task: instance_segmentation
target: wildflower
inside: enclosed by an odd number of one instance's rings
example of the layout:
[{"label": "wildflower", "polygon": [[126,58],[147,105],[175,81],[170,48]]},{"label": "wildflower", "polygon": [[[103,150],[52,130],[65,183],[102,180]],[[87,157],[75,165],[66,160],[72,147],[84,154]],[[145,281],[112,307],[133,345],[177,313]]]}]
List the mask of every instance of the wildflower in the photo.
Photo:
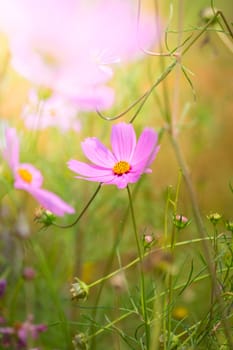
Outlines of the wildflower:
[{"label": "wildflower", "polygon": [[7,284],[6,280],[4,279],[0,279],[0,298],[2,298],[4,296]]},{"label": "wildflower", "polygon": [[148,167],[154,159],[159,149],[157,145],[157,133],[149,128],[145,128],[136,144],[136,136],[132,124],[127,124],[122,122],[112,127],[111,141],[112,147],[112,151],[108,150],[97,138],[87,138],[82,144],[83,151],[86,156],[93,164],[89,164],[74,160],[69,160],[68,165],[69,169],[79,174],[76,178],[107,184],[114,184],[119,188],[125,188],[128,184],[137,182],[140,177],[143,173],[149,173],[152,171]]},{"label": "wildflower", "polygon": [[19,343],[23,345],[23,346],[27,346],[28,341],[30,338],[33,339],[37,339],[40,333],[45,331],[47,330],[47,326],[43,324],[36,324],[38,325],[33,324],[33,316],[31,315],[29,315],[26,321],[25,321],[17,327],[16,326],[17,331],[17,335],[19,340]]},{"label": "wildflower", "polygon": [[87,285],[84,282],[77,278],[75,278],[76,282],[71,285],[71,287],[70,291],[72,296],[72,300],[76,299],[77,300],[82,299],[86,299],[89,293],[89,289]]},{"label": "wildflower", "polygon": [[62,216],[66,213],[70,214],[74,213],[74,209],[55,194],[46,190],[41,188],[43,181],[43,177],[40,171],[32,165],[28,163],[19,163],[19,141],[16,132],[16,130],[12,128],[8,128],[6,131],[6,146],[3,150],[3,156],[8,163],[13,172],[14,178],[14,187],[25,191],[29,193],[45,208],[53,213],[58,216]]},{"label": "wildflower", "polygon": [[72,129],[77,132],[79,132],[81,127],[80,122],[77,118],[77,108],[69,101],[65,99],[61,96],[57,94],[51,94],[45,98],[40,98],[40,91],[32,90],[29,93],[29,99],[28,103],[24,108],[21,115],[26,127],[29,129],[45,129],[49,127],[54,127],[59,128],[62,132],[66,132]]},{"label": "wildflower", "polygon": [[148,49],[157,41],[159,35],[154,17],[143,14],[140,19],[139,28],[137,28],[137,6],[133,6],[130,1],[122,0],[98,0],[91,3],[84,1],[62,0],[37,0],[33,1],[27,0],[11,0],[0,3],[0,24],[4,32],[8,35],[10,46],[13,67],[23,76],[39,86],[45,86],[70,98],[81,108],[95,109],[107,108],[112,105],[114,97],[114,91],[105,85],[111,78],[113,74],[112,66],[120,61],[131,60],[143,53],[139,46]]},{"label": "wildflower", "polygon": [[179,229],[182,229],[188,226],[191,222],[191,220],[188,220],[188,218],[182,215],[178,215],[180,214],[173,216],[173,221],[174,225]]},{"label": "wildflower", "polygon": [[223,216],[218,213],[209,213],[211,214],[207,215],[207,219],[215,226],[222,218],[222,217]]},{"label": "wildflower", "polygon": [[0,327],[0,333],[2,336],[2,341],[1,345],[5,345],[3,346],[8,347],[11,345],[15,344],[15,340],[17,343],[17,347],[13,347],[19,349],[23,349],[28,348],[28,343],[30,343],[32,339],[33,340],[37,339],[40,333],[45,331],[47,330],[47,326],[43,324],[36,324],[38,325],[33,324],[33,316],[29,315],[27,319],[27,320],[22,323],[14,323],[13,327],[5,325]]}]

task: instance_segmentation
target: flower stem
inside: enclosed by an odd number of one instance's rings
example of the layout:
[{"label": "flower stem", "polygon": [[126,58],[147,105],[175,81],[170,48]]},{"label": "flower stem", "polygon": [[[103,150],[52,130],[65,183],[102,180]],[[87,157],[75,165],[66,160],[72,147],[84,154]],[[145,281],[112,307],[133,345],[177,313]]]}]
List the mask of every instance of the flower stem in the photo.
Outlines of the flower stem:
[{"label": "flower stem", "polygon": [[55,226],[61,228],[70,228],[76,225],[85,213],[97,195],[101,187],[102,183],[99,183],[99,184],[96,190],[90,199],[81,212],[74,222],[70,224],[66,225],[61,225],[54,223],[52,224]]},{"label": "flower stem", "polygon": [[146,349],[149,349],[150,343],[150,326],[148,318],[147,310],[146,305],[145,284],[144,278],[143,267],[143,255],[141,247],[137,230],[135,215],[133,205],[131,193],[129,187],[130,186],[127,186],[127,190],[128,194],[130,211],[131,215],[134,233],[138,252],[140,271],[140,283],[141,301],[141,305],[143,318],[145,323],[146,343]]},{"label": "flower stem", "polygon": [[221,290],[217,280],[215,269],[213,265],[213,258],[208,245],[204,238],[207,234],[205,226],[202,219],[196,195],[191,179],[189,175],[189,171],[184,158],[180,147],[175,135],[175,133],[171,133],[171,140],[173,147],[175,153],[179,164],[181,168],[187,188],[192,206],[195,219],[199,234],[202,239],[203,247],[207,264],[211,279],[216,299],[218,303],[222,316],[222,322],[226,338],[228,342],[229,348],[231,350],[233,350],[233,342],[231,334],[231,328],[229,322],[227,318],[225,305],[221,295]]}]

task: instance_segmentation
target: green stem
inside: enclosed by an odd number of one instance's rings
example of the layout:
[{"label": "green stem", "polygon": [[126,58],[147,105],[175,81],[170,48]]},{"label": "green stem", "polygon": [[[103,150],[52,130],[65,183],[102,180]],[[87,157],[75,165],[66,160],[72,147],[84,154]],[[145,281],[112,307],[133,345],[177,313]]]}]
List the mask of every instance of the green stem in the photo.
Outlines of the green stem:
[{"label": "green stem", "polygon": [[[105,326],[100,329],[93,334],[91,334],[88,338],[90,339],[99,335],[106,330],[109,329],[119,322],[125,319],[133,314],[135,314],[135,310],[133,309],[120,316],[119,318],[114,320],[115,321],[110,322]],[[192,283],[195,283],[203,280],[209,277],[210,276],[209,273],[201,276],[199,276],[192,281]],[[164,291],[154,297],[150,298],[148,301],[148,302],[152,302],[156,300],[156,298],[159,298],[166,295],[168,291]],[[183,289],[186,285],[186,283],[182,283],[174,287],[174,291],[175,290]],[[217,274],[222,272],[227,271],[228,268],[227,268],[217,271]],[[231,272],[233,270],[233,266],[230,268]]]},{"label": "green stem", "polygon": [[203,28],[201,31],[189,44],[182,52],[181,55],[184,55],[190,48],[199,38],[206,30],[213,22],[214,24],[214,22],[218,16],[222,16],[221,17],[228,30],[231,37],[233,38],[233,34],[229,25],[224,16],[222,12],[218,10],[215,14],[207,23]]},{"label": "green stem", "polygon": [[[205,226],[203,221],[201,215],[196,195],[191,179],[189,175],[189,171],[180,147],[175,135],[175,133],[171,133],[171,140],[173,147],[175,153],[179,164],[182,170],[191,202],[196,223],[200,237],[203,238],[207,235]],[[213,286],[214,286],[215,296],[218,302],[219,306],[222,316],[222,321],[224,330],[228,343],[230,350],[233,350],[233,342],[231,334],[231,327],[228,320],[226,316],[226,311],[224,303],[221,296],[221,290],[219,285],[217,281],[215,269],[212,262],[213,258],[208,246],[205,240],[203,240],[203,247],[205,254],[207,264]]]},{"label": "green stem", "polygon": [[[168,290],[167,307],[168,309],[167,316],[168,314],[167,321],[168,330],[167,335],[167,341],[168,341],[167,345],[169,345],[169,343],[171,332],[171,320],[172,310],[173,290],[173,275],[172,271],[168,271],[169,276],[168,277]],[[179,171],[178,180],[176,188],[175,198],[174,203],[172,200],[173,208],[173,218],[177,213],[177,208],[180,189],[182,177],[182,173],[183,172]],[[176,239],[176,228],[174,224],[173,223],[170,241],[170,250],[173,261],[174,259],[174,251]]]},{"label": "green stem", "polygon": [[145,323],[146,341],[147,347],[145,348],[149,349],[150,341],[150,327],[148,317],[146,304],[145,285],[143,269],[143,255],[140,243],[136,225],[136,221],[134,211],[132,198],[129,186],[127,186],[127,190],[128,194],[130,211],[132,219],[132,221],[137,248],[138,252],[140,267],[141,289],[140,287],[141,295],[141,305],[143,318]]},{"label": "green stem", "polygon": [[99,184],[96,190],[90,199],[81,212],[77,218],[73,223],[66,225],[61,225],[54,223],[52,224],[55,226],[61,228],[70,228],[77,224],[82,217],[85,213],[97,195],[101,187],[102,183],[99,183]]},{"label": "green stem", "polygon": [[[89,288],[95,287],[97,285],[107,280],[116,275],[121,271],[124,271],[135,265],[140,261],[138,257],[119,269],[118,269],[99,279],[88,285]],[[184,241],[176,243],[175,246],[183,246],[187,244],[195,243],[199,243],[202,242],[203,239],[201,238],[197,238],[189,241]],[[158,249],[154,250],[146,252],[145,251],[144,257],[145,257],[156,252],[159,253],[159,251],[164,250],[171,248],[171,246],[170,244]],[[210,241],[213,240],[213,237],[205,237],[204,240]]]}]

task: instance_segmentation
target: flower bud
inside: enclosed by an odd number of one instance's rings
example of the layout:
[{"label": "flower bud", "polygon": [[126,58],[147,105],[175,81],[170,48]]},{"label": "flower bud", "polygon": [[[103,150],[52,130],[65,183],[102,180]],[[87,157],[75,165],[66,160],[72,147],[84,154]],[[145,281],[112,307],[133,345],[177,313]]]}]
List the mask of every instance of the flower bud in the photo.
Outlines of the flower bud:
[{"label": "flower bud", "polygon": [[72,284],[71,283],[71,287],[70,291],[72,296],[72,300],[86,299],[89,293],[89,288],[84,282],[80,280],[76,277],[75,280],[78,281]]},{"label": "flower bud", "polygon": [[56,216],[51,212],[42,207],[37,207],[34,214],[34,221],[38,222],[39,223],[43,224],[43,227],[47,227],[53,224],[56,218]]},{"label": "flower bud", "polygon": [[75,335],[72,341],[72,343],[74,347],[75,350],[88,350],[88,342],[87,337],[84,333],[80,333],[76,335]]},{"label": "flower bud", "polygon": [[[213,19],[215,15],[215,13],[214,13],[212,8],[210,7],[206,7],[202,9],[200,13],[200,16],[204,23],[208,23],[211,19]],[[215,18],[216,19],[212,22],[215,23],[217,22],[217,18]],[[215,10],[216,13],[217,11],[217,9],[213,9]]]},{"label": "flower bud", "polygon": [[233,220],[226,220],[225,222],[225,226],[227,230],[232,232],[233,234]]},{"label": "flower bud", "polygon": [[173,222],[177,229],[183,229],[188,226],[191,222],[191,220],[188,220],[188,218],[182,215],[177,214],[179,215],[174,215],[173,218]]},{"label": "flower bud", "polygon": [[220,214],[216,213],[209,213],[211,214],[207,215],[207,219],[214,225],[216,225],[222,218],[222,216]]}]

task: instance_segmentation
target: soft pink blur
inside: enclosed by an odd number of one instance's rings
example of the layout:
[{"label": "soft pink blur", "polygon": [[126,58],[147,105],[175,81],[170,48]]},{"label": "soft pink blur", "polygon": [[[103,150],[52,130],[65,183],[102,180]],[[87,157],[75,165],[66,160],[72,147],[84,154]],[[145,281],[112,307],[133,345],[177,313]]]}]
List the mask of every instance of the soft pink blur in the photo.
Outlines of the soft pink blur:
[{"label": "soft pink blur", "polygon": [[143,55],[141,47],[148,49],[158,40],[159,33],[153,16],[142,15],[138,26],[137,21],[137,3],[126,0],[100,0],[90,3],[85,0],[10,0],[0,3],[0,25],[9,38],[13,67],[22,75],[34,83],[48,87],[68,97],[81,108],[87,109],[108,108],[113,104],[113,91],[103,85],[111,79],[113,73],[113,66],[120,62],[134,59]]}]

